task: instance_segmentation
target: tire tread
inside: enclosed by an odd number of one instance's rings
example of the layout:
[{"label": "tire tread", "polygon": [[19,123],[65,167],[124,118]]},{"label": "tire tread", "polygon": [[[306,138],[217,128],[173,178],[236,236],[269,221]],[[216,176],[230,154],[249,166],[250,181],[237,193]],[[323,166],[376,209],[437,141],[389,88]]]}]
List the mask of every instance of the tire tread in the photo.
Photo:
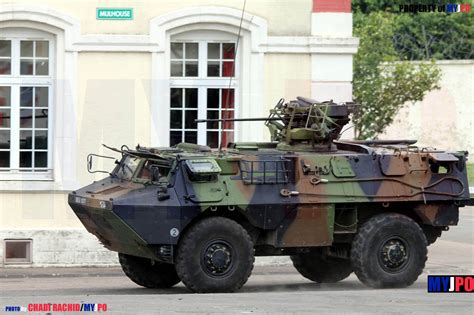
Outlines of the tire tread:
[{"label": "tire tread", "polygon": [[175,263],[177,273],[183,283],[192,291],[201,293],[218,292],[214,290],[209,290],[194,281],[194,275],[189,274],[185,259],[187,253],[192,253],[195,249],[195,244],[193,241],[200,235],[205,234],[215,226],[223,226],[230,233],[242,234],[245,242],[251,249],[252,254],[247,257],[248,261],[247,262],[252,266],[249,270],[239,281],[219,292],[234,292],[240,289],[247,281],[250,276],[253,269],[255,260],[254,255],[253,243],[251,238],[247,231],[239,224],[233,220],[223,217],[211,217],[198,222],[188,230],[181,240],[180,240]]},{"label": "tire tread", "polygon": [[384,214],[380,214],[371,218],[361,226],[352,243],[351,258],[352,267],[359,280],[368,286],[377,288],[388,287],[405,287],[409,286],[415,282],[420,274],[422,274],[427,258],[426,252],[424,258],[421,264],[417,265],[416,274],[419,275],[412,279],[408,279],[396,285],[388,286],[382,284],[371,277],[369,273],[369,269],[366,267],[369,262],[365,260],[365,251],[367,250],[364,245],[367,239],[373,235],[374,231],[378,229],[379,227],[397,220],[409,224],[414,224],[424,240],[423,246],[427,248],[427,243],[425,235],[423,231],[419,225],[409,217],[396,213],[388,213]]}]

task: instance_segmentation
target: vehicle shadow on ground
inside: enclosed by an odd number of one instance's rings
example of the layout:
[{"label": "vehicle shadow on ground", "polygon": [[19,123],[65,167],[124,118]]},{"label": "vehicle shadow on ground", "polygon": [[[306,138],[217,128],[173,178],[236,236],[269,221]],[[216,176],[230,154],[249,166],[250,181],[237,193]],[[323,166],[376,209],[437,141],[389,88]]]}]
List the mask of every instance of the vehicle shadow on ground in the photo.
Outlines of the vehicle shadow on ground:
[{"label": "vehicle shadow on ground", "polygon": [[[344,281],[333,284],[322,284],[307,282],[290,283],[262,284],[247,284],[236,294],[247,293],[261,293],[284,292],[290,293],[299,291],[304,292],[326,292],[349,291],[366,291],[377,290],[366,286],[356,280],[352,281]],[[100,295],[179,295],[197,294],[185,288],[181,282],[179,285],[169,289],[149,289],[140,287],[132,288],[129,287],[125,288],[112,287],[104,288],[96,288],[86,290],[82,288],[71,288],[61,289],[59,294],[63,296],[80,295],[85,295],[89,296]],[[59,292],[58,290],[46,290],[40,295],[57,295]],[[416,283],[409,288],[416,289],[421,289],[427,286],[423,283]],[[24,294],[18,292],[20,296]]]}]

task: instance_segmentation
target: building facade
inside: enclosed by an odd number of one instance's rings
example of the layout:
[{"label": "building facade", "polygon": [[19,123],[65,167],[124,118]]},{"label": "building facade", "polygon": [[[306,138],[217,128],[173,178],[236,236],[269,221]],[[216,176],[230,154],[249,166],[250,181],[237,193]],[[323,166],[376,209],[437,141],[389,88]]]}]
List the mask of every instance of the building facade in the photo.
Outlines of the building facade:
[{"label": "building facade", "polygon": [[[58,1],[24,2],[0,1],[0,266],[95,265],[116,264],[116,255],[107,251],[85,230],[67,205],[67,193],[101,177],[105,174],[89,174],[86,169],[86,158],[89,153],[112,155],[101,144],[117,147],[124,145],[167,146],[186,141],[217,147],[231,141],[261,141],[269,138],[261,123],[195,124],[195,118],[242,117],[263,117],[281,97],[289,99],[299,95],[310,96],[319,100],[350,101],[352,97],[352,55],[357,52],[358,40],[352,36],[351,4],[349,0],[248,1],[243,12],[243,0],[227,1],[186,0],[182,1]],[[125,8],[130,14],[127,19],[102,19],[99,8]],[[94,166],[100,169],[112,169],[112,164],[103,163]]]},{"label": "building facade", "polygon": [[[398,113],[391,124],[380,137],[386,139],[417,139],[420,146],[451,150],[466,150],[472,154],[469,161],[472,164],[474,148],[474,96],[472,87],[474,83],[474,60],[439,60],[435,63],[441,72],[440,88],[427,93],[421,102],[406,104]],[[474,182],[469,184],[474,187]]]}]

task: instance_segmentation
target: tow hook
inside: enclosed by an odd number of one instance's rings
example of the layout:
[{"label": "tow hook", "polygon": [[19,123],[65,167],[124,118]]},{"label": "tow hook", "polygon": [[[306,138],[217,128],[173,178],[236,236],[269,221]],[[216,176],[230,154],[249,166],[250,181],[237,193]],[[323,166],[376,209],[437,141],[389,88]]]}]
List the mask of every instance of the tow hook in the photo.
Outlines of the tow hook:
[{"label": "tow hook", "polygon": [[297,191],[291,191],[287,189],[282,189],[280,192],[280,193],[283,197],[298,196],[299,194],[299,192]]}]

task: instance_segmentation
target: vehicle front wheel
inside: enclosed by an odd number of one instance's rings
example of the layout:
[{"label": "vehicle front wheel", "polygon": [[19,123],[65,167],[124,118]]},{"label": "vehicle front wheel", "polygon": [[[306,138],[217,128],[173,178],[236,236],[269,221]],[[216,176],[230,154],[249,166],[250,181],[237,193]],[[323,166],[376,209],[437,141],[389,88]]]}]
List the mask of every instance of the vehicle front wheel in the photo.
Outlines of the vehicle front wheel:
[{"label": "vehicle front wheel", "polygon": [[183,283],[192,291],[205,293],[210,292],[233,292],[241,288],[248,279],[253,268],[254,258],[253,242],[245,229],[238,223],[230,219],[222,217],[211,217],[198,222],[194,225],[184,234],[179,243],[176,255],[176,270]]},{"label": "vehicle front wheel", "polygon": [[406,287],[414,283],[423,270],[427,259],[427,240],[422,230],[418,224],[409,217],[395,213],[389,213],[387,214],[382,214],[372,217],[361,226],[353,241],[351,251],[351,262],[355,273],[362,282],[367,285],[374,288],[397,287]]},{"label": "vehicle front wheel", "polygon": [[348,277],[352,272],[351,261],[348,259],[337,258],[324,255],[322,249],[316,249],[309,252],[290,256],[291,259],[296,270],[304,277],[312,281],[319,283],[336,283]]},{"label": "vehicle front wheel", "polygon": [[119,253],[119,261],[126,276],[130,278],[134,282],[139,285],[148,288],[169,288],[180,282],[180,280],[176,272],[175,267],[171,264],[163,263],[140,257]]}]

